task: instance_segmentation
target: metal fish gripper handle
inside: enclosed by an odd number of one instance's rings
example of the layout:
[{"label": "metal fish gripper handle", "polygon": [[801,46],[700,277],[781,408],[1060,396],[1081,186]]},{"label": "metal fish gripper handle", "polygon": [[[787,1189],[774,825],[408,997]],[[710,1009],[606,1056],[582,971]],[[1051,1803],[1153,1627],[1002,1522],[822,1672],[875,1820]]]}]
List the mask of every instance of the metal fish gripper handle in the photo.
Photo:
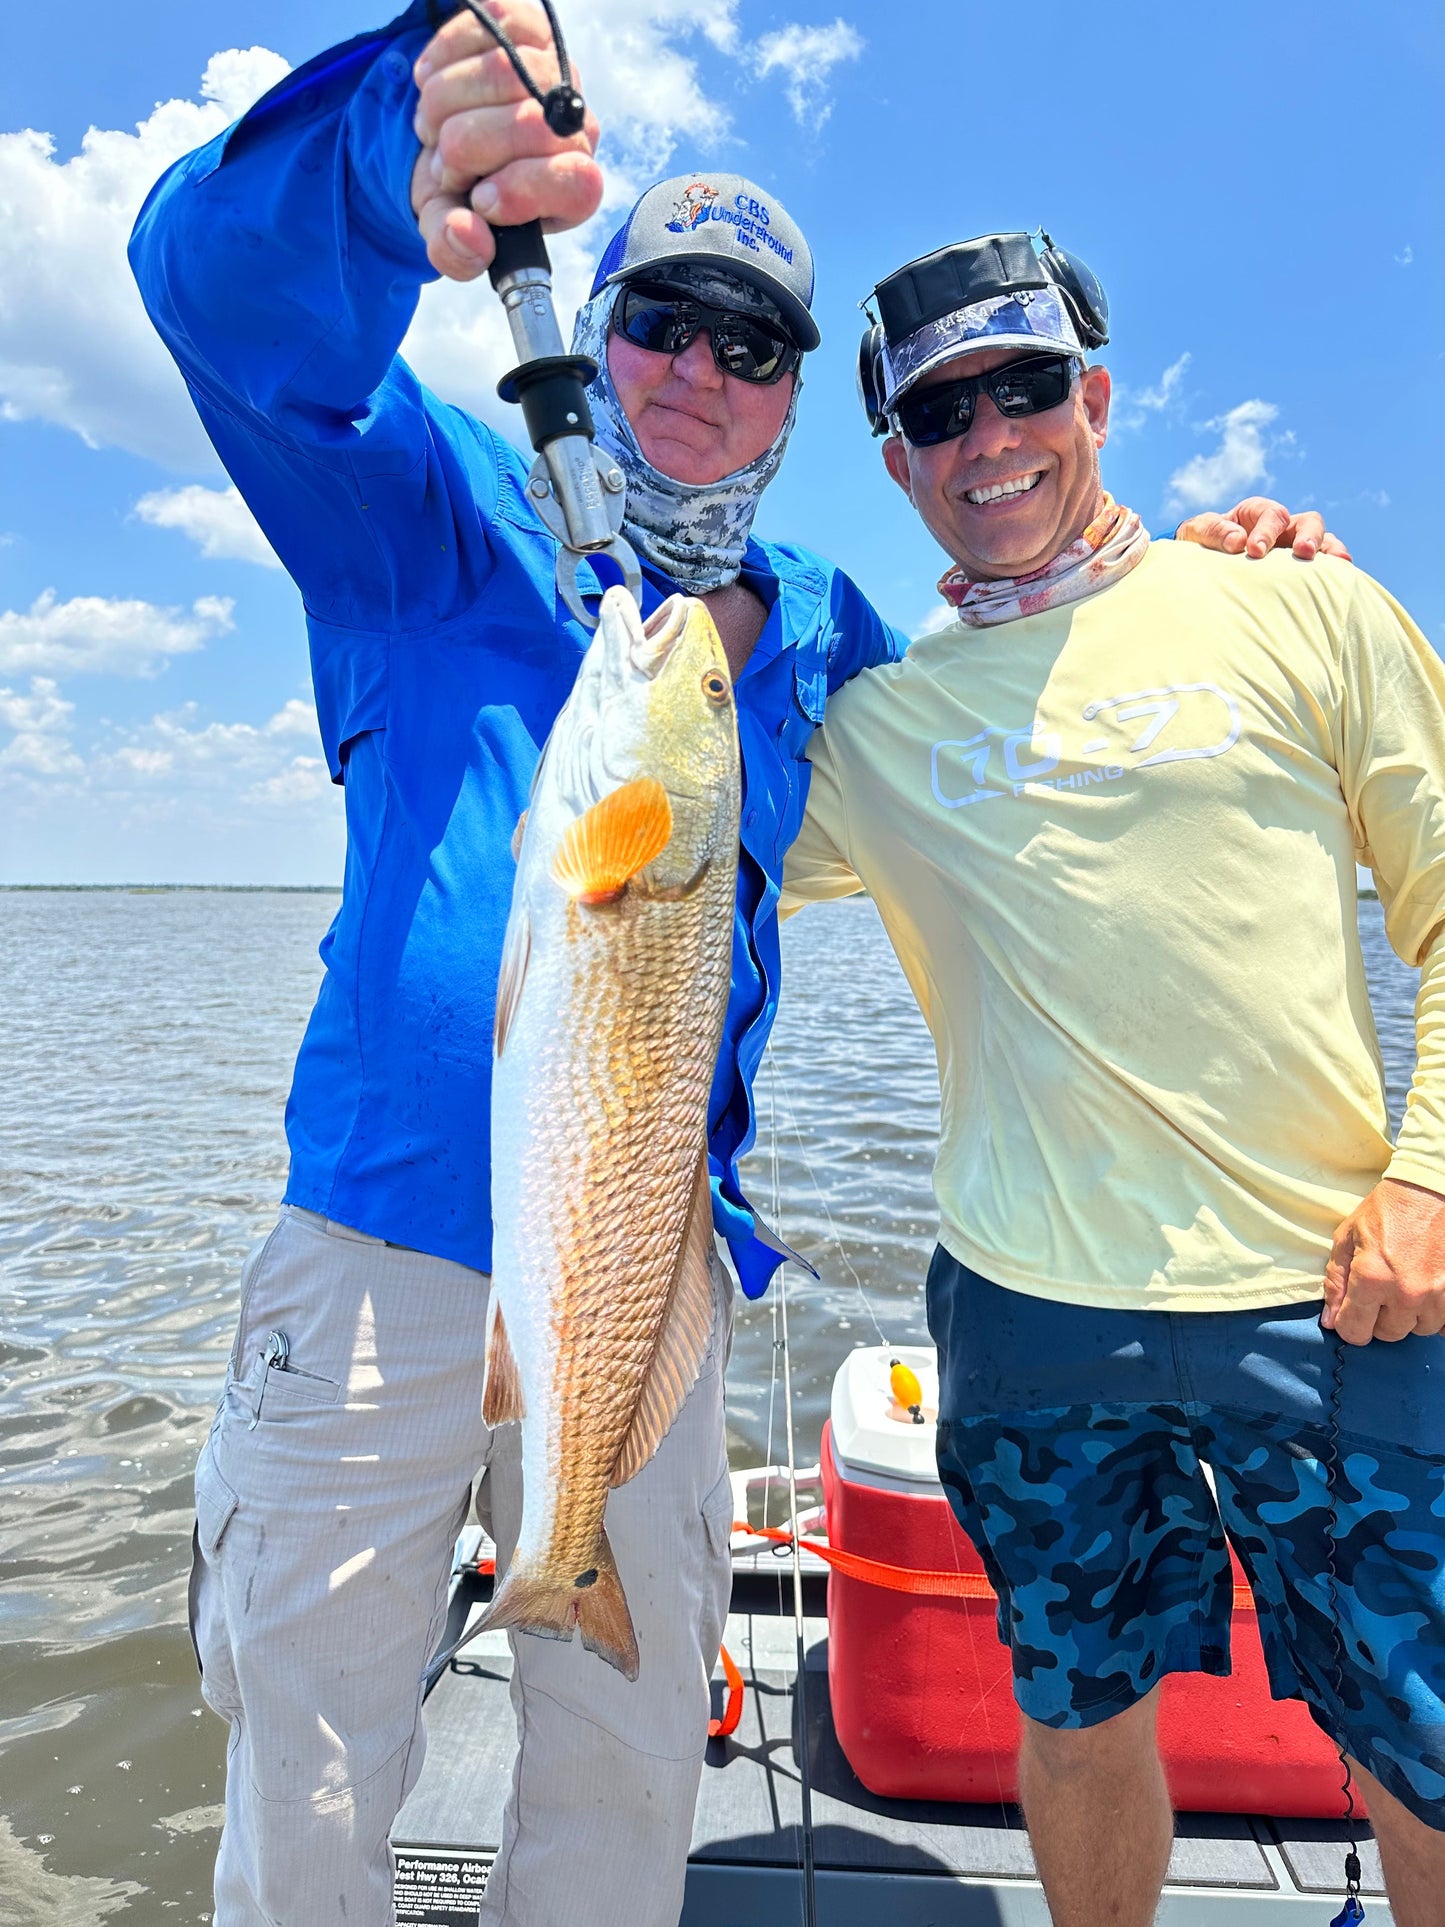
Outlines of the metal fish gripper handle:
[{"label": "metal fish gripper handle", "polygon": [[[641,603],[641,574],[636,555],[621,534],[625,505],[625,477],[615,463],[594,448],[595,430],[585,392],[599,370],[591,359],[566,352],[553,306],[551,266],[540,221],[493,228],[497,248],[489,275],[503,304],[520,363],[497,386],[502,400],[520,403],[536,458],[528,477],[527,494],[540,519],[561,544],[557,565],[558,588],[569,610],[585,627],[596,628],[598,619],[583,603],[577,572],[584,558],[609,556],[635,599]],[[586,105],[576,88],[554,0],[542,0],[558,61],[559,82],[544,94],[503,26],[486,12],[480,0],[453,0],[449,13],[464,7],[483,26],[505,55],[522,86],[541,107],[549,129],[562,139],[577,134],[586,123]]]},{"label": "metal fish gripper handle", "polygon": [[527,495],[539,518],[561,544],[557,564],[558,590],[571,613],[589,629],[598,621],[583,599],[577,577],[582,561],[607,555],[621,572],[625,586],[641,603],[641,573],[636,555],[621,534],[625,505],[625,479],[616,462],[595,447],[595,430],[585,390],[598,371],[591,359],[567,353],[561,337],[552,297],[551,269],[540,222],[495,229],[497,252],[489,274],[506,312],[520,364],[497,385],[502,400],[521,403],[530,439],[537,455],[527,481]]}]

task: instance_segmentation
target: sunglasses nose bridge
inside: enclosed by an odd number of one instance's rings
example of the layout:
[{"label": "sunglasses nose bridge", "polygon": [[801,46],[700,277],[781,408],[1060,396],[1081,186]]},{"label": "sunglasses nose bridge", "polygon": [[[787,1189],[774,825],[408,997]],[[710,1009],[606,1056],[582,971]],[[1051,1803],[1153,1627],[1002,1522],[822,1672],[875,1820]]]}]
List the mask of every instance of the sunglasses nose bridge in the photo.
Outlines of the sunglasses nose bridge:
[{"label": "sunglasses nose bridge", "polygon": [[982,380],[971,396],[971,413],[967,427],[958,439],[963,443],[969,443],[969,455],[995,454],[1018,445],[1022,432],[1020,426],[1023,416],[1007,414],[999,408],[989,387]]},{"label": "sunglasses nose bridge", "polygon": [[705,317],[698,322],[686,344],[674,353],[673,363],[694,385],[720,387],[724,379],[724,372],[717,363],[713,332]]}]

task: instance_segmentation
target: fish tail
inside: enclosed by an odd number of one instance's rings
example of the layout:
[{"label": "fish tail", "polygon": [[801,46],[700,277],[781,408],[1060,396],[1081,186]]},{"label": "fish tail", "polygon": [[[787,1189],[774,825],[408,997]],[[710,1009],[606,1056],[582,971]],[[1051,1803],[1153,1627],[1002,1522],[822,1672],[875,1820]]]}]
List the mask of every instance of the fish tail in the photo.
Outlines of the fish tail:
[{"label": "fish tail", "polygon": [[594,1549],[593,1566],[567,1584],[515,1568],[509,1572],[496,1593],[484,1621],[488,1629],[506,1628],[548,1638],[571,1640],[575,1628],[581,1632],[584,1645],[633,1681],[639,1676],[639,1655],[632,1620],[610,1545],[603,1530]]}]

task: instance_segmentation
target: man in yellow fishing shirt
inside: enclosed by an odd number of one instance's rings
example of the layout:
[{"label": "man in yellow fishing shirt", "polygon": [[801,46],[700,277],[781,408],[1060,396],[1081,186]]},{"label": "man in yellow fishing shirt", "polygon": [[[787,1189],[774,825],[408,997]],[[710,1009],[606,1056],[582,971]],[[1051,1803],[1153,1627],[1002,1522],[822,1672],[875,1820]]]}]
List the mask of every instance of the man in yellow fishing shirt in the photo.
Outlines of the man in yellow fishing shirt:
[{"label": "man in yellow fishing shirt", "polygon": [[[1056,1927],[1142,1927],[1154,1917],[1173,1827],[1153,1734],[1159,1680],[1170,1671],[1228,1672],[1231,1540],[1253,1585],[1275,1695],[1303,1697],[1366,1791],[1398,1927],[1439,1927],[1445,1880],[1445,926],[1445,669],[1403,610],[1348,562],[1239,559],[1151,537],[1100,485],[1111,381],[1086,355],[1108,339],[1103,292],[1084,266],[1046,241],[1005,234],[946,248],[880,283],[861,385],[890,472],[954,562],[940,585],[958,619],[835,694],[813,748],[809,813],[786,867],[785,906],[870,891],[936,1041],[941,1082],[940,1241],[927,1281],[930,1324],[940,1352],[940,1475],[995,1584],[1024,1717],[1019,1783]],[[1393,1149],[1356,921],[1356,862],[1374,871],[1393,948],[1422,972],[1416,1081]]]}]

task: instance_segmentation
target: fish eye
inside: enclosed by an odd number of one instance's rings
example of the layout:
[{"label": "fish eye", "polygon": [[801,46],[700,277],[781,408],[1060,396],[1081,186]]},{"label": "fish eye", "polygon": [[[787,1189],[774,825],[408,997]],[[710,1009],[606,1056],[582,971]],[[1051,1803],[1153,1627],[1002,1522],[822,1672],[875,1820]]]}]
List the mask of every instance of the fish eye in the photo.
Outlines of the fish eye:
[{"label": "fish eye", "polygon": [[719,704],[726,701],[729,693],[729,685],[726,679],[716,671],[709,671],[702,677],[702,689],[711,701]]}]

